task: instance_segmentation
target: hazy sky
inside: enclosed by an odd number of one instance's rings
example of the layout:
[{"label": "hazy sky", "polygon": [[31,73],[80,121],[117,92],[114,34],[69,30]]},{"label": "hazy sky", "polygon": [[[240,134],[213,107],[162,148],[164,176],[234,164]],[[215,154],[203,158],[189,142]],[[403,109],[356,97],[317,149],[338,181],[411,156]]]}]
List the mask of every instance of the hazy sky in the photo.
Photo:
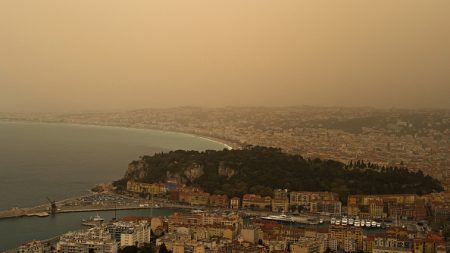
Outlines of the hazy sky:
[{"label": "hazy sky", "polygon": [[199,0],[128,0],[42,0],[36,1],[14,0],[0,0],[0,111],[46,111],[95,110],[184,106],[319,105],[397,107],[450,107],[450,0],[272,0]]}]

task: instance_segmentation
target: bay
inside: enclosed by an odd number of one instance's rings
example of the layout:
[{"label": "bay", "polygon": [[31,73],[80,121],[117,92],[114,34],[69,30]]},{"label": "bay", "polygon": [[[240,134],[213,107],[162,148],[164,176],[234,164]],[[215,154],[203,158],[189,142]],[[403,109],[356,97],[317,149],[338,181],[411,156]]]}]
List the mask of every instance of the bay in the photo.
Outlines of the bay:
[{"label": "bay", "polygon": [[[224,149],[225,145],[187,134],[150,130],[110,127],[63,124],[8,122],[0,122],[0,211],[16,207],[28,207],[44,203],[47,197],[53,200],[59,200],[70,197],[85,194],[97,183],[108,182],[118,179],[124,174],[129,162],[143,155],[150,155],[154,153],[180,149],[191,150]],[[27,225],[27,221],[44,221],[37,218],[20,218],[16,219],[0,220],[0,250],[4,250],[11,245],[15,246],[34,237],[23,235],[35,235],[34,239],[43,239],[49,234],[43,234],[38,230],[39,225],[32,222]],[[52,226],[45,225],[47,231],[60,232],[65,227],[64,218],[52,220],[56,224]],[[61,217],[70,217],[65,215]]]}]

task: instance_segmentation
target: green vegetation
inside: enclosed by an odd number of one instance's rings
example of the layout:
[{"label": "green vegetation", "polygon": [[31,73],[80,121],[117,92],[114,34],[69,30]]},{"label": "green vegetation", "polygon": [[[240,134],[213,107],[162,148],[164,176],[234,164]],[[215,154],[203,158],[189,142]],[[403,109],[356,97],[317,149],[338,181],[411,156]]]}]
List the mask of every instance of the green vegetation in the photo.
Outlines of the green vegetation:
[{"label": "green vegetation", "polygon": [[181,150],[141,157],[141,160],[132,162],[128,171],[124,178],[115,182],[116,187],[124,187],[127,180],[132,179],[143,182],[163,182],[169,177],[178,179],[188,185],[201,187],[207,192],[217,194],[226,194],[230,196],[241,196],[246,193],[252,193],[264,195],[272,195],[272,189],[279,188],[294,191],[330,191],[338,193],[344,202],[349,194],[384,194],[407,193],[423,194],[443,190],[438,181],[429,176],[425,176],[422,172],[411,172],[404,168],[385,168],[359,162],[347,165],[333,160],[305,159],[300,156],[283,153],[280,149],[255,146],[250,146],[243,149],[237,150],[208,151],[202,152]]}]

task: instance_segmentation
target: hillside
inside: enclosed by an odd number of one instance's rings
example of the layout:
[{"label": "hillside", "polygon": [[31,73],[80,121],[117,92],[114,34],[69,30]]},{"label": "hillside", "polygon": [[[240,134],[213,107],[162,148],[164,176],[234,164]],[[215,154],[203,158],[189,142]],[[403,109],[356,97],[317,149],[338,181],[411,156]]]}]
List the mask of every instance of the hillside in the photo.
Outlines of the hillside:
[{"label": "hillside", "polygon": [[115,182],[115,186],[123,187],[128,179],[144,182],[162,182],[169,178],[175,178],[188,185],[198,186],[210,193],[232,196],[241,196],[246,193],[254,193],[264,195],[271,195],[273,189],[278,188],[302,191],[332,191],[338,193],[344,202],[349,194],[380,194],[411,193],[422,194],[442,190],[441,184],[430,176],[426,176],[421,172],[411,172],[404,168],[365,168],[349,166],[333,160],[308,160],[296,155],[287,154],[278,149],[255,146],[251,146],[240,150],[207,151],[203,152],[178,150],[166,153],[158,153],[152,156],[144,156],[130,164],[124,177],[120,180]]}]

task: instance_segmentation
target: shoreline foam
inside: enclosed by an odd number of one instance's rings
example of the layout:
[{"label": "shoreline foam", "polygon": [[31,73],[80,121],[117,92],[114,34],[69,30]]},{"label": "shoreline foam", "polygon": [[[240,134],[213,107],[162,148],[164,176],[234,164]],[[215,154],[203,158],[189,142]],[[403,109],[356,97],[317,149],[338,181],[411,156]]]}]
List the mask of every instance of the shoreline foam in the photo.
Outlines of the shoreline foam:
[{"label": "shoreline foam", "polygon": [[201,135],[194,133],[180,131],[159,129],[155,128],[138,127],[128,126],[122,126],[106,124],[79,123],[71,122],[72,123],[66,122],[38,121],[32,120],[16,120],[0,119],[0,123],[22,123],[41,124],[56,125],[84,127],[90,127],[111,128],[115,129],[136,130],[142,130],[146,131],[146,130],[159,132],[163,133],[174,134],[180,134],[194,137],[202,139],[221,145],[230,150],[235,148],[228,142],[219,138],[209,136]]}]

